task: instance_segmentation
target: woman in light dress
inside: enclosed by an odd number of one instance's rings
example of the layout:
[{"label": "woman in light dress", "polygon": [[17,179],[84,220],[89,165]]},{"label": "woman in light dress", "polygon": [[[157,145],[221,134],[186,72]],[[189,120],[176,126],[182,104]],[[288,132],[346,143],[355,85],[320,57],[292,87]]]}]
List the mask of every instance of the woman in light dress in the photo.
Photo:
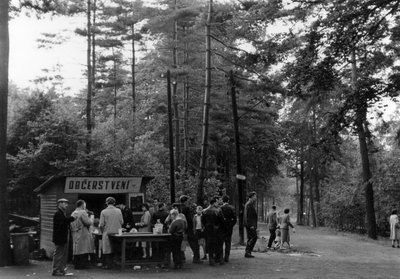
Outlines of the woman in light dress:
[{"label": "woman in light dress", "polygon": [[[143,214],[141,217],[140,223],[136,223],[135,225],[139,228],[138,231],[141,232],[152,232],[151,214],[150,213],[148,204],[144,203],[141,208],[142,208]],[[143,251],[146,258],[150,258],[150,242],[142,242]]]},{"label": "woman in light dress", "polygon": [[392,241],[392,247],[395,248],[395,244],[397,241],[397,248],[400,248],[399,239],[400,241],[400,227],[399,218],[397,214],[397,210],[393,210],[391,215],[390,216],[389,220],[390,224],[390,238]]}]

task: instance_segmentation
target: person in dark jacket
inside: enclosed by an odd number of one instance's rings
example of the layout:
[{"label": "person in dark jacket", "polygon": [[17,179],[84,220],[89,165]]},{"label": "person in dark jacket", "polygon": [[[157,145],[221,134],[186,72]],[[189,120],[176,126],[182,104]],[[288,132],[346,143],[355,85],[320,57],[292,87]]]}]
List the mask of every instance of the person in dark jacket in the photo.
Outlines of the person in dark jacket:
[{"label": "person in dark jacket", "polygon": [[171,224],[169,228],[169,232],[171,235],[171,241],[170,239],[171,244],[173,260],[175,268],[176,269],[181,269],[183,264],[183,262],[181,250],[181,246],[184,232],[186,231],[187,225],[186,221],[179,217],[179,212],[175,209],[171,210],[170,215],[172,220]]},{"label": "person in dark jacket", "polygon": [[258,219],[257,212],[255,207],[256,199],[257,201],[257,196],[255,192],[250,192],[248,195],[248,200],[246,204],[245,204],[243,220],[244,222],[244,226],[246,227],[247,237],[248,238],[246,247],[245,252],[245,257],[248,258],[254,258],[254,257],[251,253],[256,243],[257,239],[257,223]]},{"label": "person in dark jacket", "polygon": [[163,224],[163,233],[166,233],[167,231],[167,225],[165,224],[166,220],[167,216],[168,218],[169,213],[167,212],[165,203],[162,202],[157,205],[158,207],[157,212],[156,210],[152,216],[152,222],[153,228],[157,221],[158,220],[160,220],[160,223]]},{"label": "person in dark jacket", "polygon": [[233,228],[237,221],[236,213],[234,208],[233,206],[229,204],[229,197],[226,195],[222,197],[223,204],[221,207],[222,213],[224,217],[225,221],[224,243],[225,247],[224,256],[224,260],[225,262],[229,262],[230,251],[231,249],[231,244]]},{"label": "person in dark jacket", "polygon": [[[157,204],[157,209],[152,216],[152,224],[153,228],[154,228],[158,221],[163,225],[162,229],[162,233],[167,233],[168,231],[168,227],[166,223],[165,224],[166,219],[169,215],[169,213],[167,212],[165,203],[161,202]],[[166,252],[166,247],[165,243],[159,242],[154,242],[150,245],[152,245],[152,254],[153,258],[158,257],[164,257],[164,258],[168,255],[164,255]]]},{"label": "person in dark jacket", "polygon": [[225,223],[223,215],[221,209],[217,207],[216,203],[218,198],[214,197],[210,201],[210,206],[203,212],[201,220],[204,225],[206,238],[206,244],[207,250],[209,257],[209,265],[214,266],[216,262],[223,264],[224,262],[222,258],[222,247],[224,231]]},{"label": "person in dark jacket", "polygon": [[116,206],[116,207],[120,209],[123,217],[123,222],[124,222],[122,226],[126,231],[130,231],[132,228],[134,224],[133,215],[132,210],[124,204],[120,204]]},{"label": "person in dark jacket", "polygon": [[52,276],[62,276],[66,275],[66,266],[68,254],[68,243],[69,229],[70,223],[76,219],[74,217],[66,215],[66,210],[69,203],[67,199],[62,198],[57,201],[57,205],[58,207],[57,211],[54,215],[53,220],[53,243],[55,244],[55,248],[53,256]]},{"label": "person in dark jacket", "polygon": [[194,212],[188,205],[189,201],[189,197],[185,195],[180,196],[181,209],[181,213],[186,216],[185,217],[187,222],[186,235],[187,233],[187,240],[191,249],[193,253],[193,263],[197,264],[202,262],[200,259],[200,249],[198,241],[198,239],[196,238],[192,228],[193,228],[193,217],[195,213]]},{"label": "person in dark jacket", "polygon": [[270,248],[271,248],[274,241],[276,237],[276,231],[278,223],[277,220],[276,206],[274,205],[272,206],[272,210],[269,214],[268,212],[266,223],[267,221],[269,232],[270,230],[270,236],[269,241],[267,247]]}]

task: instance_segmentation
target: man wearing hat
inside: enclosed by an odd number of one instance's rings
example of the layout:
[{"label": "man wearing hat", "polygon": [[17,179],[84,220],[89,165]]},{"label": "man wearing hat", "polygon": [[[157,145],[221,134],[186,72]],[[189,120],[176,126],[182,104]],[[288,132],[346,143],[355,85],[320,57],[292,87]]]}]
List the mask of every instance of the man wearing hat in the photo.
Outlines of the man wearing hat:
[{"label": "man wearing hat", "polygon": [[67,261],[68,251],[68,243],[69,227],[70,223],[76,219],[71,216],[67,217],[66,212],[68,205],[68,200],[64,198],[60,198],[57,202],[58,209],[53,218],[53,243],[55,244],[55,248],[53,258],[53,269],[52,276],[63,276],[66,274],[65,270]]}]

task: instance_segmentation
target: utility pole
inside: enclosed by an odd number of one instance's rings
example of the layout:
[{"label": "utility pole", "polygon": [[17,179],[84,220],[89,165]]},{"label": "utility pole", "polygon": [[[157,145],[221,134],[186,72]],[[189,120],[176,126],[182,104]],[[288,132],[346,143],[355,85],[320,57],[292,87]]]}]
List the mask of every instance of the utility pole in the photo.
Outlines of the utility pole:
[{"label": "utility pole", "polygon": [[172,103],[171,98],[172,100],[171,87],[171,81],[170,72],[168,69],[166,79],[167,77],[167,87],[168,109],[168,119],[169,137],[169,141],[170,163],[170,196],[171,203],[172,205],[175,201],[175,179],[174,152],[173,132],[172,113]]},{"label": "utility pole", "polygon": [[244,189],[245,179],[242,168],[241,159],[240,145],[239,136],[239,128],[238,123],[239,119],[237,109],[236,95],[234,78],[232,69],[229,73],[229,77],[230,93],[232,101],[232,107],[234,130],[234,134],[236,151],[237,171],[237,177],[236,175],[238,190],[239,216],[239,242],[242,246],[244,243],[244,228],[243,224],[244,202]]}]

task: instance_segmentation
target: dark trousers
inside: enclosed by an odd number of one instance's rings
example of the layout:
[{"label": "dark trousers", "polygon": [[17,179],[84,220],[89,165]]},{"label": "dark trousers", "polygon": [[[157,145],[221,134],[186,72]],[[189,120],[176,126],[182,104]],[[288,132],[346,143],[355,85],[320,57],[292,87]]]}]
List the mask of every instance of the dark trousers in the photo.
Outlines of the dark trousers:
[{"label": "dark trousers", "polygon": [[53,273],[59,272],[61,273],[65,273],[66,263],[67,265],[68,251],[68,244],[66,243],[67,244],[57,245],[56,243],[53,257],[53,265],[52,270],[53,268]]},{"label": "dark trousers", "polygon": [[200,261],[200,250],[199,246],[198,239],[195,235],[196,234],[188,234],[188,242],[191,249],[193,253],[193,261]]},{"label": "dark trousers", "polygon": [[88,254],[82,254],[78,255],[73,255],[73,260],[74,268],[77,269],[84,269],[89,268]]},{"label": "dark trousers", "polygon": [[213,234],[207,233],[206,238],[206,242],[207,252],[209,256],[209,261],[210,265],[214,265],[216,261],[217,262],[221,262],[223,261],[222,257],[223,251],[223,239],[220,234]]},{"label": "dark trousers", "polygon": [[257,240],[257,232],[255,228],[252,228],[246,227],[247,237],[248,238],[246,248],[245,250],[246,254],[251,254],[251,252],[252,252]]},{"label": "dark trousers", "polygon": [[172,236],[171,239],[171,243],[170,241],[171,247],[173,260],[175,267],[183,266],[182,265],[183,260],[182,257],[181,248],[183,237],[184,236]]},{"label": "dark trousers", "polygon": [[269,241],[268,242],[268,246],[266,247],[271,248],[274,241],[276,237],[276,229],[269,229],[270,233]]},{"label": "dark trousers", "polygon": [[229,259],[231,247],[232,235],[232,231],[227,231],[224,236],[224,240],[223,242],[225,246],[224,257],[224,258],[227,262]]},{"label": "dark trousers", "polygon": [[103,265],[109,268],[113,268],[114,264],[114,253],[109,253],[111,254],[103,254],[103,257],[104,261]]}]

